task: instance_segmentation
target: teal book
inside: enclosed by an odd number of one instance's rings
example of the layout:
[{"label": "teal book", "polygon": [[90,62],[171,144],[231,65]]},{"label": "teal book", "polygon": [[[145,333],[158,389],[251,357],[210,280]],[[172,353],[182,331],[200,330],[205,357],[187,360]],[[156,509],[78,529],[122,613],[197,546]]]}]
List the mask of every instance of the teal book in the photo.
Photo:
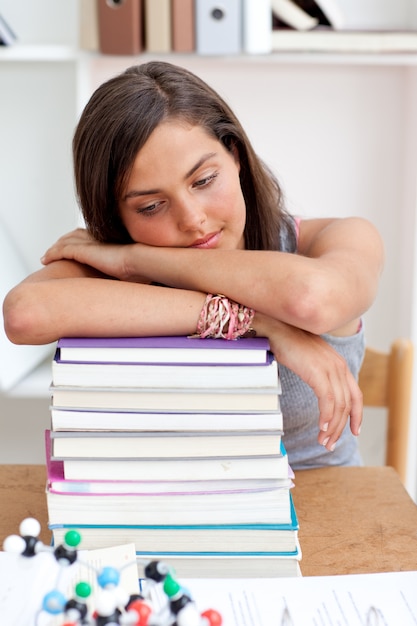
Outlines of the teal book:
[{"label": "teal book", "polygon": [[83,548],[90,549],[106,547],[123,543],[134,543],[137,554],[159,559],[160,554],[186,557],[209,556],[268,556],[272,557],[285,556],[297,556],[299,551],[298,538],[299,523],[291,494],[289,494],[290,522],[278,524],[269,523],[235,524],[147,524],[143,525],[115,524],[103,524],[99,525],[87,524],[76,525],[68,524],[50,524],[48,528],[52,531],[55,544],[61,543],[68,529],[77,528],[81,535]]}]

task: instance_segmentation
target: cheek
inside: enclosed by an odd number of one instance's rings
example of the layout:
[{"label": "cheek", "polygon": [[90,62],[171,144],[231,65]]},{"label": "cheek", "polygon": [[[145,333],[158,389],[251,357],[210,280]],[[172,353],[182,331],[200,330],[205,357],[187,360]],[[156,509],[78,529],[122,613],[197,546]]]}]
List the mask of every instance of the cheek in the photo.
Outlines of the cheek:
[{"label": "cheek", "polygon": [[174,241],[171,236],[171,232],[169,228],[166,224],[163,225],[154,220],[141,220],[140,223],[132,221],[130,224],[126,224],[127,229],[134,242],[152,246],[165,247],[170,247],[174,245]]},{"label": "cheek", "polygon": [[234,207],[233,208],[231,216],[237,225],[243,229],[246,221],[246,207],[243,195],[240,187],[238,188],[230,199],[230,207]]},{"label": "cheek", "polygon": [[[246,208],[240,182],[239,176],[233,171],[227,185],[222,187],[218,196],[216,204],[220,205],[224,213],[226,210],[228,214],[228,219],[239,222],[245,221],[246,212]],[[231,180],[233,180],[233,184],[229,184]]]}]

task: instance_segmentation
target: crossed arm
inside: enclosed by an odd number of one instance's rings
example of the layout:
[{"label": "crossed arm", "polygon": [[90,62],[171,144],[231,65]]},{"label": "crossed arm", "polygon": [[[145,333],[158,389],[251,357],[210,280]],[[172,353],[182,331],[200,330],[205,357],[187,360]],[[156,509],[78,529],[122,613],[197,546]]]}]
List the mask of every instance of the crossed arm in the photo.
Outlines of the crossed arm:
[{"label": "crossed arm", "polygon": [[[383,261],[382,243],[374,227],[364,219],[350,218],[337,220],[307,220],[300,222],[299,255],[265,251],[187,249],[150,247],[141,244],[117,245],[96,243],[81,229],[64,236],[49,249],[43,258],[44,267],[27,278],[7,295],[3,307],[6,332],[14,343],[50,343],[61,336],[191,334],[195,331],[199,314],[207,293],[221,293],[256,310],[254,326],[258,334],[268,336],[277,359],[298,374],[317,394],[320,411],[320,444],[326,439],[328,449],[336,442],[349,416],[352,432],[358,435],[362,416],[361,394],[343,359],[318,336],[323,333],[348,334],[355,333],[360,316],[369,308],[375,297]],[[157,282],[168,287],[154,286],[150,282]]]}]

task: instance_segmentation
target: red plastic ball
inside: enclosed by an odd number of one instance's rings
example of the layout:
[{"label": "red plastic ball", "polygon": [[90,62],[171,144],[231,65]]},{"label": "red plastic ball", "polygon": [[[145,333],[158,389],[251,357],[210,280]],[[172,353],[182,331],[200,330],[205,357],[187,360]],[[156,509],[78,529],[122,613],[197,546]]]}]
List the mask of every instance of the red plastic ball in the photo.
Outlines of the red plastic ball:
[{"label": "red plastic ball", "polygon": [[149,618],[152,612],[152,608],[145,602],[141,600],[135,600],[129,604],[129,612],[133,611],[137,614],[138,618],[135,626],[147,626],[148,624]]},{"label": "red plastic ball", "polygon": [[204,619],[208,620],[209,626],[221,626],[223,622],[222,618],[219,612],[213,609],[207,609],[207,610],[202,613],[201,612],[201,617],[206,618]]}]

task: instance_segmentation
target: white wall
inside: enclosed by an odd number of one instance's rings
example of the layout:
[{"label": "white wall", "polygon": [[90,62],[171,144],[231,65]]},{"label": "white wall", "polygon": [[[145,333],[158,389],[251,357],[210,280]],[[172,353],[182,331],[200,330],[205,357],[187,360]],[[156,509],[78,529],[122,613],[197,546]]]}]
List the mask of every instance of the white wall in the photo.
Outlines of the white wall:
[{"label": "white wall", "polygon": [[19,44],[46,44],[77,45],[78,39],[78,0],[1,0],[0,7],[0,12],[17,36]]}]

